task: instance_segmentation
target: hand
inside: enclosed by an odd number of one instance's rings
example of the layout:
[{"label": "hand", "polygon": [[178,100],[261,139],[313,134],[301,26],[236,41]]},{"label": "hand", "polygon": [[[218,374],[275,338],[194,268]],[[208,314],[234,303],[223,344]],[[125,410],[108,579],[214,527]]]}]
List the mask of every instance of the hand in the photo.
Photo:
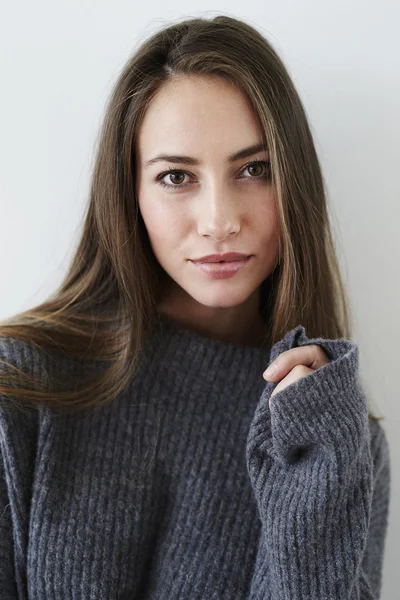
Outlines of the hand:
[{"label": "hand", "polygon": [[281,353],[271,364],[269,368],[276,366],[277,370],[270,374],[268,368],[263,374],[263,378],[268,381],[281,382],[275,387],[270,399],[270,409],[271,407],[271,400],[274,395],[296,381],[306,376],[329,362],[329,359],[321,347],[317,345],[308,345],[290,349],[290,350]]}]

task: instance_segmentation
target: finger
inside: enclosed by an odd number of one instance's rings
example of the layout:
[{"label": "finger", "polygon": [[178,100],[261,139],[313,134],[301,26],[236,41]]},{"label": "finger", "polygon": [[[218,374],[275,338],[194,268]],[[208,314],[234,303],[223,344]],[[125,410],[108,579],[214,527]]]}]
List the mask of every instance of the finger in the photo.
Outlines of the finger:
[{"label": "finger", "polygon": [[[280,380],[284,377],[297,365],[303,365],[315,370],[328,363],[330,361],[320,346],[316,345],[310,345],[293,348],[281,353],[273,362],[263,374],[264,379],[272,381]],[[272,369],[276,366],[276,370]]]},{"label": "finger", "polygon": [[301,367],[302,374],[300,375],[298,369],[294,368],[275,388],[270,396],[269,405],[271,409],[271,401],[274,396],[278,393],[283,390],[290,385],[301,379],[314,372],[314,370],[304,366]]}]

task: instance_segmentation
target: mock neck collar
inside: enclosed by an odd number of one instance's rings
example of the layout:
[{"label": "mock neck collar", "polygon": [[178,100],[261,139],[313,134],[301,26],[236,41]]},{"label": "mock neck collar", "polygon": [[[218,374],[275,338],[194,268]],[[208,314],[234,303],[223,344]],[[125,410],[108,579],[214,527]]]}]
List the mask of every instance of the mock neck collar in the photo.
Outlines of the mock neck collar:
[{"label": "mock neck collar", "polygon": [[180,339],[185,342],[203,349],[207,349],[212,352],[224,352],[244,354],[252,354],[256,356],[268,357],[270,353],[270,348],[252,346],[245,344],[221,340],[193,329],[163,314],[159,314],[159,324],[157,329],[160,333],[164,332]]}]

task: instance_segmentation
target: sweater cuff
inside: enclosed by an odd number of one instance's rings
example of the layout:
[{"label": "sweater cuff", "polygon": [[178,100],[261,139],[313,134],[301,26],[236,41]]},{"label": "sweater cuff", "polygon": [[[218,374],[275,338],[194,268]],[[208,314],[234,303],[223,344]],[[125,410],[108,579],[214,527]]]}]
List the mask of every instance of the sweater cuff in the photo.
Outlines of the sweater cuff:
[{"label": "sweater cuff", "polygon": [[325,451],[345,461],[354,460],[358,455],[368,434],[368,405],[359,381],[358,372],[359,348],[354,341],[343,338],[332,340],[321,338],[310,339],[306,336],[304,326],[298,325],[271,349],[270,364],[283,350],[305,345],[320,345],[331,361],[277,393],[271,400],[271,408],[269,408],[269,400],[273,390],[279,384],[267,382],[255,414],[252,426],[255,437],[259,439],[270,419],[271,442],[265,446],[265,450],[275,461],[292,462],[313,452]]}]

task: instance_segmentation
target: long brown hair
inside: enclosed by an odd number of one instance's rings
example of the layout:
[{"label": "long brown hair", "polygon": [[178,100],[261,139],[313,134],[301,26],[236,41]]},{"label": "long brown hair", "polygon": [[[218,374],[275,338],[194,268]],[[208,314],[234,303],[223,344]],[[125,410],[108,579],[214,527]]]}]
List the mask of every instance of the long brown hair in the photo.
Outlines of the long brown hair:
[{"label": "long brown hair", "polygon": [[269,151],[282,232],[280,262],[261,290],[261,307],[268,319],[270,345],[276,343],[290,329],[302,323],[308,336],[329,338],[350,337],[349,302],[341,277],[330,226],[323,177],[305,110],[288,72],[278,54],[261,33],[248,24],[230,16],[220,15],[211,19],[191,18],[166,26],[144,41],[125,64],[112,90],[98,139],[89,195],[82,233],[68,271],[61,285],[45,302],[1,322],[0,329],[0,346],[9,338],[34,346],[47,357],[67,357],[83,367],[79,381],[57,381],[49,376],[45,381],[29,372],[28,361],[24,370],[5,362],[0,377],[0,393],[16,401],[66,410],[72,412],[109,402],[128,385],[136,370],[143,346],[158,318],[157,301],[162,291],[163,272],[153,254],[139,209],[135,191],[135,141],[147,107],[162,85],[177,75],[215,76],[227,79],[248,96],[258,117]]}]

